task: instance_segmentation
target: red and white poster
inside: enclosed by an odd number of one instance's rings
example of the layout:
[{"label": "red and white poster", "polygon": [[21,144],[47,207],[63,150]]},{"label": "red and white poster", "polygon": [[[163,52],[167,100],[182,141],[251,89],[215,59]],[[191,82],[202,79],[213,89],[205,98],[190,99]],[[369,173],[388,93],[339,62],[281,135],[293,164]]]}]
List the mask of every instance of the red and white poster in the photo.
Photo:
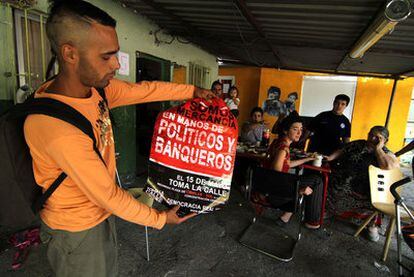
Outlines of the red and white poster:
[{"label": "red and white poster", "polygon": [[238,131],[237,121],[222,99],[215,99],[210,102],[200,98],[196,98],[159,114],[156,121],[152,141],[149,165],[149,172],[146,190],[153,198],[159,202],[165,201],[168,205],[179,205],[181,213],[185,214],[189,212],[204,213],[217,209],[229,199],[237,143]]}]

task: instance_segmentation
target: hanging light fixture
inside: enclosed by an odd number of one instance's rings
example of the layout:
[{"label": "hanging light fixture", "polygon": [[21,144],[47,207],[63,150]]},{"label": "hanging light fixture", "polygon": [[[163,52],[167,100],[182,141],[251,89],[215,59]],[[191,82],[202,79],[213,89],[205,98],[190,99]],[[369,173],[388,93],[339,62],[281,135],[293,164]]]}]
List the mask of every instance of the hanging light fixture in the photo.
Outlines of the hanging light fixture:
[{"label": "hanging light fixture", "polygon": [[367,50],[371,47],[380,39],[385,35],[390,33],[398,23],[406,19],[411,13],[411,5],[409,0],[391,0],[386,6],[384,12],[380,14],[368,28],[360,38],[355,44],[349,53],[349,57],[354,59],[361,58]]}]

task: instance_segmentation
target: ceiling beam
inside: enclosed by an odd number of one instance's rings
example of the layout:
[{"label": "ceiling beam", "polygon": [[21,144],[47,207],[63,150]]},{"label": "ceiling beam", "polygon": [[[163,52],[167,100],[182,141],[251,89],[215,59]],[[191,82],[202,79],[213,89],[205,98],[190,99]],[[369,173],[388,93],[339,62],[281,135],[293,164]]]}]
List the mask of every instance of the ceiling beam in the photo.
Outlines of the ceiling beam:
[{"label": "ceiling beam", "polygon": [[181,25],[186,26],[186,30],[188,31],[189,35],[192,35],[197,34],[198,30],[186,21],[169,10],[165,9],[164,6],[152,0],[141,0],[141,2],[142,2],[149,6],[154,10],[167,16],[175,21],[179,22]]},{"label": "ceiling beam", "polygon": [[[164,8],[164,6],[152,0],[139,0],[156,11],[172,19],[180,24],[180,25],[185,27],[184,29],[188,35],[183,37],[185,37],[202,48],[211,53],[217,56],[227,55],[231,56],[234,55],[234,52],[222,45],[218,45],[221,43],[217,43],[220,39],[220,38],[213,36],[202,31],[195,27],[190,23],[184,20],[179,16],[175,14],[169,10]],[[242,57],[238,57],[240,60],[244,60]],[[169,28],[165,27],[165,28],[171,32]],[[213,43],[210,42],[213,41]]]},{"label": "ceiling beam", "polygon": [[264,39],[264,40],[272,52],[274,57],[275,57],[278,67],[282,67],[283,63],[277,50],[273,45],[268,39],[260,24],[253,15],[248,8],[244,0],[235,0],[235,4],[236,4],[238,8],[246,19],[252,26],[257,32],[262,39]]},{"label": "ceiling beam", "polygon": [[407,71],[399,74],[397,75],[409,77],[414,77],[414,68],[412,69]]}]

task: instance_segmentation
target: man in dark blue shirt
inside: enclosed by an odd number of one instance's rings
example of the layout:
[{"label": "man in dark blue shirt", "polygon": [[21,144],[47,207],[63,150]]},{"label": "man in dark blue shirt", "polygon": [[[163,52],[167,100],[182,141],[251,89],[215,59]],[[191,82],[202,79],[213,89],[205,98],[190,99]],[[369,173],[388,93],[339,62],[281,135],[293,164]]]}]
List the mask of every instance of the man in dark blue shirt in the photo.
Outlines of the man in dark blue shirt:
[{"label": "man in dark blue shirt", "polygon": [[350,98],[344,94],[340,94],[335,97],[332,110],[323,112],[317,115],[312,121],[308,127],[313,134],[310,140],[310,144],[308,150],[310,152],[317,152],[325,155],[329,155],[336,150],[341,148],[343,144],[349,142],[351,133],[351,125],[347,117],[343,113],[343,112],[350,102]]}]

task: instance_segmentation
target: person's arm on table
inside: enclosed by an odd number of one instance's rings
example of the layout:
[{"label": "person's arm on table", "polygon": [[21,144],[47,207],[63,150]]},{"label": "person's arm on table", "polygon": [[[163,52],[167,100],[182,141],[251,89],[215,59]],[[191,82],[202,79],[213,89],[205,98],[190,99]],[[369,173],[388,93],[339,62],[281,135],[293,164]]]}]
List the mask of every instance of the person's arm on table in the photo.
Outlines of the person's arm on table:
[{"label": "person's arm on table", "polygon": [[316,159],[315,157],[309,157],[305,158],[296,160],[291,160],[290,163],[290,167],[293,168],[301,165],[310,161],[312,161]]},{"label": "person's arm on table", "polygon": [[340,150],[337,150],[330,155],[328,156],[324,156],[325,160],[329,162],[337,159],[341,156],[343,152],[342,149],[338,149]]}]

